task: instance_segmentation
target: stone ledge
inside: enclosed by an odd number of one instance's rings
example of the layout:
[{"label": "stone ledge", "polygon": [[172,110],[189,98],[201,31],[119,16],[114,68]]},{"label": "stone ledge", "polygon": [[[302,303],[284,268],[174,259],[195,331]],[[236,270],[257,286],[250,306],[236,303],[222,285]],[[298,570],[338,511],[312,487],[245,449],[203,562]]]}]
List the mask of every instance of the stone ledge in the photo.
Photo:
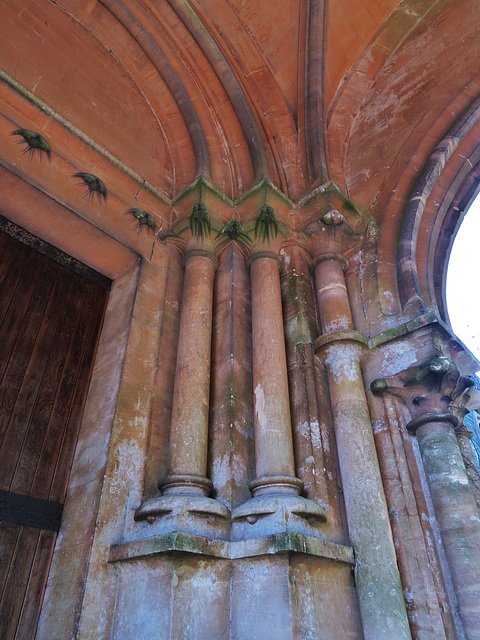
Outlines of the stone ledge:
[{"label": "stone ledge", "polygon": [[286,552],[293,552],[320,557],[349,564],[354,564],[353,548],[324,540],[294,533],[280,533],[267,536],[233,542],[229,541],[217,540],[191,534],[176,532],[127,542],[111,546],[108,561],[112,563],[138,559],[144,557],[172,552],[178,552],[191,553],[230,560]]},{"label": "stone ledge", "polygon": [[425,314],[409,320],[405,322],[390,328],[370,338],[369,343],[370,348],[373,348],[388,342],[393,341],[418,329],[433,324],[439,324],[444,327],[445,326],[434,312],[430,311]]}]

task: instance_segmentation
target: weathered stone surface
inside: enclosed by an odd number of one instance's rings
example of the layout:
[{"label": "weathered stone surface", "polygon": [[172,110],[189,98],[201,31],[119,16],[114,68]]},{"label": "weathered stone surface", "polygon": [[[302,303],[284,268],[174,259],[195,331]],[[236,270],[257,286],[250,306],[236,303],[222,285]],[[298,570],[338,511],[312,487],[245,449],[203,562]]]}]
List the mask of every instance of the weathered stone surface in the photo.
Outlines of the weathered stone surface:
[{"label": "weathered stone surface", "polygon": [[[479,367],[449,333],[442,294],[450,242],[479,183],[480,13],[476,1],[279,0],[275,3],[237,0],[147,2],[107,0],[14,0],[3,4],[0,25],[0,154],[1,214],[113,280],[67,494],[63,520],[46,587],[37,640],[161,638],[218,639],[402,638],[458,640],[478,637],[476,568],[478,511],[462,466],[446,391],[439,403],[433,383],[406,406],[399,398],[370,393],[371,381],[390,378],[435,356],[450,358],[463,376]],[[186,240],[193,206],[204,204],[212,227],[209,238]],[[37,131],[49,144],[50,156],[24,153],[13,131]],[[106,200],[84,194],[74,176],[80,172],[98,176],[106,188]],[[265,206],[277,220],[264,238],[256,222]],[[226,241],[221,229],[233,219],[242,224],[245,234]],[[151,225],[135,228],[131,208],[147,211]],[[13,266],[0,254],[0,287]]]}]

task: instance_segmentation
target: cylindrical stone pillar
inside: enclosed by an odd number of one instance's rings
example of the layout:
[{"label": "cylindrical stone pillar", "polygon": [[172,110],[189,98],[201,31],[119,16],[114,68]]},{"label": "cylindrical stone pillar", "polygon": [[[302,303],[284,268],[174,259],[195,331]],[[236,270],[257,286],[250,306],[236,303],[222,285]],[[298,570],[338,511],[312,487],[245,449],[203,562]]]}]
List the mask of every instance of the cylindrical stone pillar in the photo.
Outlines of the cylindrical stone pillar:
[{"label": "cylindrical stone pillar", "polygon": [[154,497],[141,504],[135,513],[136,521],[145,520],[151,524],[156,523],[160,533],[175,532],[179,531],[218,538],[228,538],[230,511],[218,501],[208,497],[214,485],[207,476],[208,432],[210,381],[213,288],[217,259],[211,252],[201,249],[194,249],[186,252],[184,257],[185,267],[182,308],[179,333],[170,436],[170,443],[167,462],[167,475],[157,484],[162,491],[162,496]]},{"label": "cylindrical stone pillar", "polygon": [[354,329],[349,299],[343,270],[345,261],[342,255],[331,253],[326,253],[316,258],[314,262],[314,269],[317,298],[320,315],[322,334],[337,330]]},{"label": "cylindrical stone pillar", "polygon": [[465,468],[470,481],[470,483],[477,507],[480,511],[480,475],[477,463],[473,453],[471,441],[473,433],[465,424],[460,428],[456,428],[455,430],[461,454],[465,464]]},{"label": "cylindrical stone pillar", "polygon": [[248,261],[251,271],[254,421],[255,437],[255,462],[256,478],[249,486],[254,497],[232,511],[234,540],[289,532],[306,535],[319,536],[318,526],[326,520],[325,506],[300,496],[304,483],[295,476],[295,466],[289,395],[279,267],[280,257],[272,251],[263,251],[252,254]]},{"label": "cylindrical stone pillar", "polygon": [[360,364],[360,353],[367,343],[366,338],[354,329],[348,294],[343,270],[344,258],[332,253],[319,256],[314,262],[316,287],[322,333],[315,343],[315,351],[321,352],[327,371],[350,539],[355,552],[355,576],[365,640],[409,640],[411,636],[390,527],[388,514],[376,452]]},{"label": "cylindrical stone pillar", "polygon": [[185,266],[184,285],[174,390],[167,475],[159,484],[163,494],[181,495],[186,494],[208,495],[212,488],[212,482],[206,478],[207,468],[208,432],[213,292],[214,276],[217,264],[215,254],[202,250],[190,250],[184,256]]},{"label": "cylindrical stone pillar", "polygon": [[480,640],[480,524],[479,513],[469,481],[454,429],[459,420],[451,413],[428,413],[413,419],[407,426],[409,431],[416,434],[446,555],[448,561],[466,635],[468,640]]},{"label": "cylindrical stone pillar", "polygon": [[254,408],[255,442],[256,478],[250,486],[255,497],[273,492],[278,493],[299,494],[303,486],[302,482],[295,476],[295,469],[290,411],[288,383],[279,270],[279,257],[274,252],[260,252],[252,255],[249,261],[251,269]]}]

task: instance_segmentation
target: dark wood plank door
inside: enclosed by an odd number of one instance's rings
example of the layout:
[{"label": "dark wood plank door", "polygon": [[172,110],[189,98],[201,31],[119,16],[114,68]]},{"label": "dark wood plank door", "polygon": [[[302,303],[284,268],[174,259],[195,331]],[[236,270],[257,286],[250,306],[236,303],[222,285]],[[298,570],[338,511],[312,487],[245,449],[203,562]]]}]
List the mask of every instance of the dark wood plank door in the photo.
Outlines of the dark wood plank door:
[{"label": "dark wood plank door", "polygon": [[76,440],[107,296],[104,288],[0,231],[0,639],[5,640],[29,640],[34,637],[54,543],[60,523],[61,513]]}]

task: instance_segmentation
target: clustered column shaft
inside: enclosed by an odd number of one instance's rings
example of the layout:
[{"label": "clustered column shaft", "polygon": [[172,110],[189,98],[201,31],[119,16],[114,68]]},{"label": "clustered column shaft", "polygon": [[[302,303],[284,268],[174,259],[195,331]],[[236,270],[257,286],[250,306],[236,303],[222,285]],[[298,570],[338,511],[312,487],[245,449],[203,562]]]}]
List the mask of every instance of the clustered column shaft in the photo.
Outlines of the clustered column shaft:
[{"label": "clustered column shaft", "polygon": [[454,362],[443,354],[382,379],[375,379],[370,386],[375,395],[393,394],[405,402],[412,418],[407,425],[408,432],[416,435],[435,513],[458,602],[458,607],[464,627],[465,637],[469,640],[478,640],[480,636],[480,521],[478,509],[466,469],[455,430],[470,398],[470,393],[473,383],[470,378],[461,376]]},{"label": "clustered column shaft", "polygon": [[208,497],[213,487],[211,480],[207,478],[208,434],[213,300],[213,286],[217,260],[213,253],[202,249],[194,249],[186,252],[184,257],[185,267],[182,310],[180,323],[167,470],[167,476],[158,482],[163,495],[146,501],[137,510],[135,516],[137,520],[146,520],[152,524],[161,516],[163,530],[194,532],[202,534],[210,532],[209,523],[211,519],[202,518],[201,514],[214,516],[218,519],[212,527],[216,534],[226,536],[230,511],[220,503]]},{"label": "clustered column shaft", "polygon": [[280,259],[276,253],[269,251],[260,251],[252,254],[249,260],[251,271],[254,408],[256,478],[249,486],[254,497],[233,510],[232,517],[234,524],[233,536],[238,539],[288,531],[310,535],[317,535],[317,526],[326,519],[324,506],[300,496],[304,483],[296,476],[291,418],[279,267]]},{"label": "clustered column shaft", "polygon": [[160,482],[163,494],[182,494],[186,493],[208,495],[212,487],[211,481],[207,479],[208,424],[209,410],[211,348],[213,293],[214,276],[217,264],[215,256],[207,251],[193,250],[185,254],[185,267],[184,286],[173,402],[167,477]]},{"label": "clustered column shaft", "polygon": [[327,253],[317,257],[314,263],[316,288],[321,322],[322,334],[315,344],[316,352],[321,351],[327,371],[350,538],[356,554],[356,580],[365,639],[407,640],[411,637],[390,528],[388,515],[377,458],[360,365],[360,354],[367,341],[363,335],[355,331],[343,269],[344,260],[341,255]]},{"label": "clustered column shaft", "polygon": [[252,255],[251,263],[252,313],[254,401],[256,479],[251,486],[254,495],[261,495],[273,491],[299,494],[303,486],[302,482],[295,476],[295,469],[288,386],[287,368],[283,322],[278,256],[271,251]]},{"label": "clustered column shaft", "polygon": [[464,465],[454,428],[459,420],[451,413],[427,413],[412,420],[407,426],[410,431],[416,434],[446,555],[448,560],[467,640],[478,640],[480,636],[480,527],[479,513]]}]

